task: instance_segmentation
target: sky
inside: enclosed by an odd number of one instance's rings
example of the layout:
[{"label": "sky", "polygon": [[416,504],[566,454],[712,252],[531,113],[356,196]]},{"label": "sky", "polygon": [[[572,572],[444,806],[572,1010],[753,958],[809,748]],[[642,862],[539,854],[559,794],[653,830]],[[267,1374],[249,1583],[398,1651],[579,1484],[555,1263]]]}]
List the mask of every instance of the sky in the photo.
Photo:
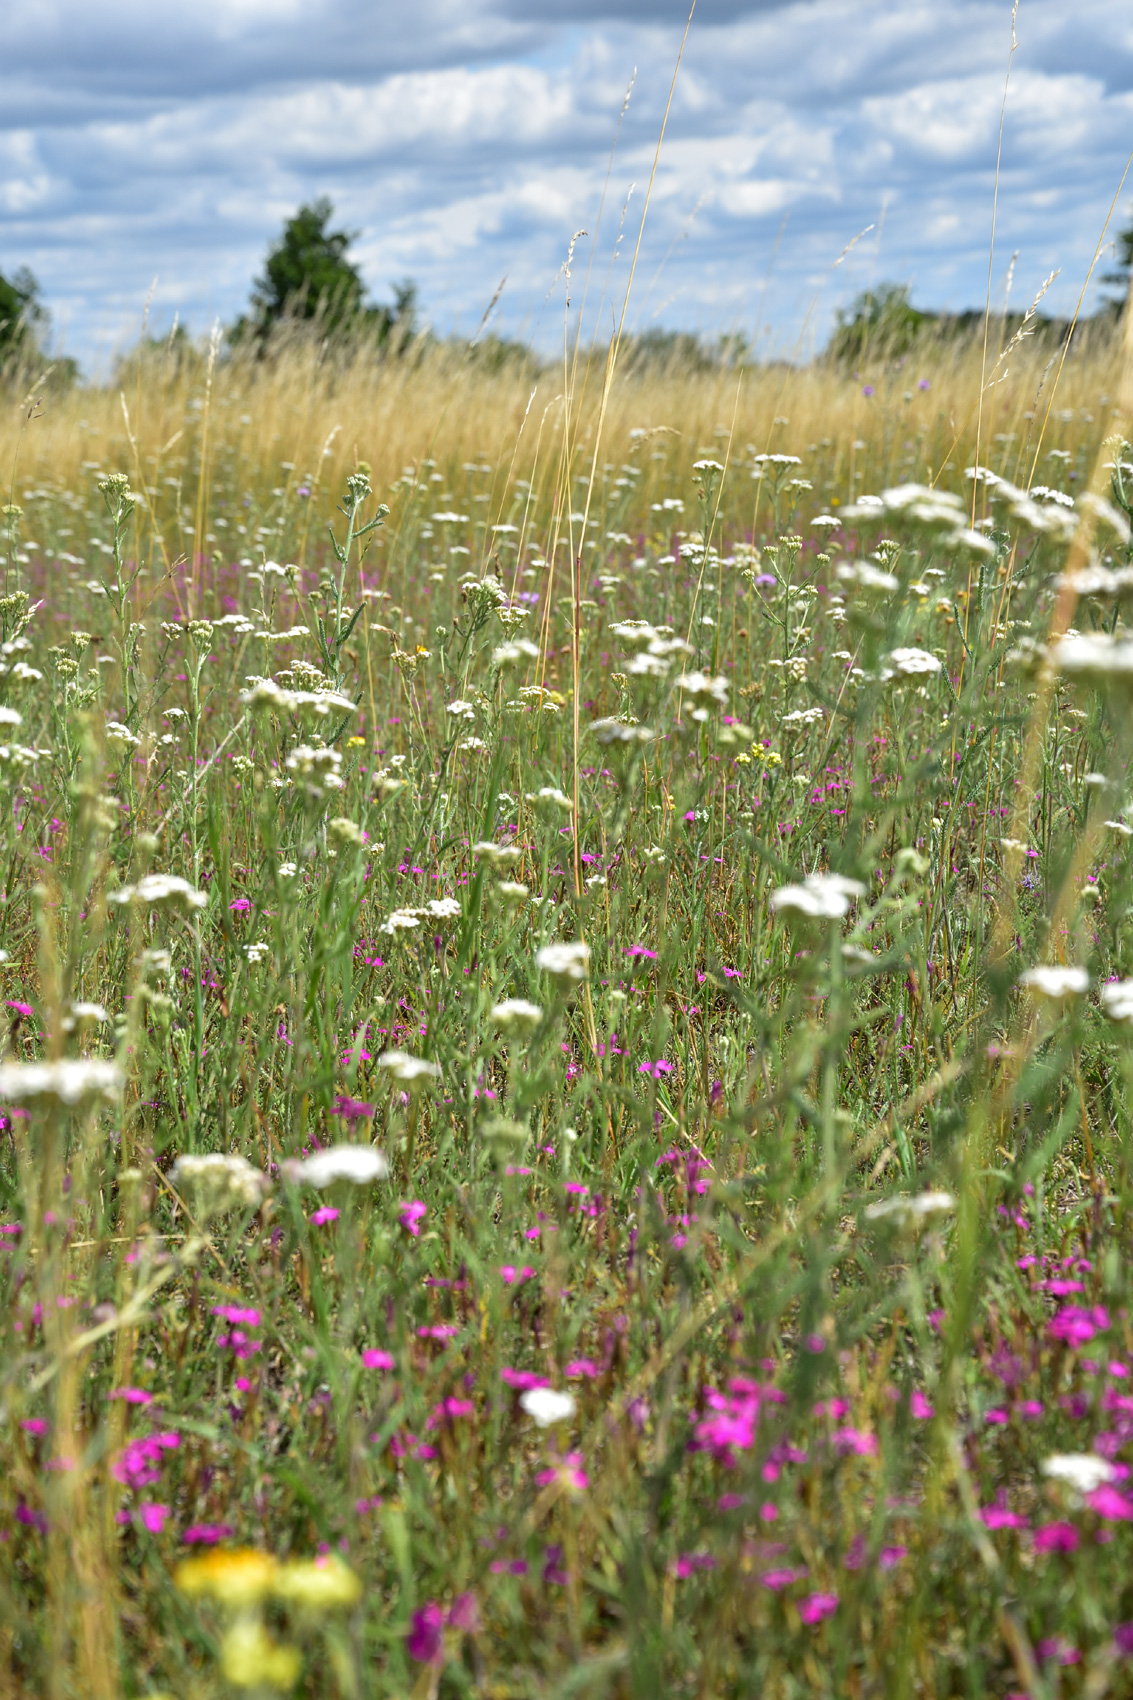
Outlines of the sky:
[{"label": "sky", "polygon": [[[301,202],[329,194],[341,224],[359,233],[354,252],[374,299],[390,300],[395,280],[415,278],[425,318],[439,334],[474,334],[503,279],[491,326],[549,353],[562,344],[566,301],[600,335],[621,312],[688,8],[680,0],[210,0],[23,0],[0,11],[0,271],[28,265],[39,279],[59,347],[95,376],[142,327],[168,328],[175,313],[197,335],[241,312],[269,245]],[[1045,309],[1073,312],[1133,146],[1133,4],[1125,0],[1020,0],[1012,45],[1011,0],[698,0],[671,103],[627,308],[626,327],[744,335],[765,354],[805,357],[827,338],[837,309],[878,281],[909,283],[918,306],[954,309],[983,305],[987,289],[1001,109],[1003,125],[992,277],[993,301],[1003,302],[1012,256],[1011,305],[1025,307],[1057,267]],[[1133,219],[1133,171],[1129,172],[1110,235]]]}]

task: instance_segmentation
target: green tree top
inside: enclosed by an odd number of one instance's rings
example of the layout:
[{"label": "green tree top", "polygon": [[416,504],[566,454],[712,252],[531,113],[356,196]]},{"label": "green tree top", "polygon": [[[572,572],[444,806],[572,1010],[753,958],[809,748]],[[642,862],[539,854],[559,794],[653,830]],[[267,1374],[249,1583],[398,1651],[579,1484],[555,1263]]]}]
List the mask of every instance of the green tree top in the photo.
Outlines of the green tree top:
[{"label": "green tree top", "polygon": [[359,233],[331,228],[335,208],[326,196],[304,205],[286,223],[280,239],[269,250],[262,274],[253,284],[251,317],[238,320],[233,333],[237,341],[250,333],[264,339],[281,320],[317,320],[324,330],[367,329],[383,341],[396,325],[403,338],[412,334],[416,320],[416,287],[410,279],[396,286],[394,305],[367,304],[364,280],[348,251]]},{"label": "green tree top", "polygon": [[1116,262],[1113,270],[1103,275],[1101,281],[1113,289],[1116,305],[1123,305],[1129,291],[1131,277],[1133,277],[1133,221],[1116,238]]},{"label": "green tree top", "polygon": [[31,352],[38,343],[39,334],[46,322],[46,313],[40,300],[39,284],[31,272],[26,267],[15,270],[10,279],[0,272],[0,363],[5,362],[16,353]]},{"label": "green tree top", "polygon": [[848,365],[858,365],[868,350],[881,357],[895,357],[907,353],[928,321],[930,316],[911,306],[909,286],[884,283],[875,288],[859,294],[848,310],[837,310],[837,325],[828,348],[829,357]]}]

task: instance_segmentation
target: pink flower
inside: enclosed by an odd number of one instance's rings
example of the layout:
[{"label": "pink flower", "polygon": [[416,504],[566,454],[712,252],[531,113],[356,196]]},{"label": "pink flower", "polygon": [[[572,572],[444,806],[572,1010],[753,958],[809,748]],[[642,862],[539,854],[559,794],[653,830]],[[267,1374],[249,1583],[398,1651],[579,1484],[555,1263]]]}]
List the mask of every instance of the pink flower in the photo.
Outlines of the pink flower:
[{"label": "pink flower", "polygon": [[567,1363],[564,1368],[564,1376],[568,1379],[595,1379],[600,1373],[599,1367],[591,1360],[587,1358],[581,1358]]},{"label": "pink flower", "polygon": [[190,1544],[213,1545],[224,1539],[230,1538],[234,1532],[232,1527],[226,1524],[203,1524],[191,1526],[184,1531],[182,1538],[183,1543]]},{"label": "pink flower", "polygon": [[258,1326],[261,1321],[261,1314],[259,1310],[254,1308],[231,1305],[219,1305],[211,1308],[211,1314],[222,1318],[231,1324],[242,1324],[248,1326]]},{"label": "pink flower", "polygon": [[151,1534],[159,1534],[163,1531],[165,1522],[169,1515],[169,1509],[167,1505],[150,1502],[144,1502],[138,1508],[144,1526]]},{"label": "pink flower", "polygon": [[979,1509],[979,1517],[987,1529],[994,1530],[1006,1528],[1015,1529],[1029,1527],[1029,1521],[1025,1516],[1008,1510],[1002,1492],[998,1497],[995,1505]]},{"label": "pink flower", "polygon": [[678,1556],[672,1566],[674,1575],[679,1579],[686,1579],[696,1571],[711,1570],[717,1567],[717,1559],[709,1553],[690,1552]]},{"label": "pink flower", "polygon": [[409,1656],[417,1662],[439,1666],[444,1664],[444,1639],[443,1634],[445,1615],[442,1607],[436,1602],[430,1601],[413,1613],[411,1626],[406,1643]]},{"label": "pink flower", "polygon": [[1133,1520],[1133,1500],[1110,1484],[1104,1484],[1084,1496],[1086,1504],[1106,1521],[1122,1521]]},{"label": "pink flower", "polygon": [[1080,1543],[1079,1531],[1073,1524],[1055,1521],[1041,1526],[1034,1531],[1033,1539],[1035,1550],[1045,1552],[1054,1551],[1068,1553],[1076,1551]]},{"label": "pink flower", "polygon": [[765,1572],[759,1578],[761,1585],[770,1590],[778,1592],[807,1577],[809,1571],[804,1567],[783,1567]]},{"label": "pink flower", "polygon": [[130,1404],[145,1405],[152,1403],[153,1395],[143,1390],[134,1388],[116,1388],[109,1393],[108,1398],[112,1400],[122,1400]]},{"label": "pink flower", "polygon": [[546,1486],[557,1481],[572,1491],[580,1492],[589,1487],[589,1478],[585,1471],[583,1455],[574,1450],[555,1462],[551,1467],[537,1473],[535,1479],[537,1486]]},{"label": "pink flower", "polygon": [[340,1213],[338,1209],[330,1206],[324,1206],[313,1212],[310,1217],[311,1225],[320,1226],[335,1221]]},{"label": "pink flower", "polygon": [[848,1425],[834,1431],[831,1439],[836,1450],[843,1453],[850,1453],[861,1456],[871,1456],[877,1454],[878,1442],[874,1435]]},{"label": "pink flower", "polygon": [[401,1225],[414,1237],[418,1237],[420,1232],[420,1223],[427,1213],[427,1207],[421,1200],[411,1200],[400,1205],[399,1214]]},{"label": "pink flower", "polygon": [[910,1411],[913,1419],[926,1420],[933,1418],[935,1409],[925,1395],[919,1389],[914,1389],[911,1394],[910,1403]]},{"label": "pink flower", "polygon": [[1087,1308],[1076,1306],[1063,1306],[1047,1324],[1047,1332],[1052,1339],[1063,1341],[1072,1346],[1077,1346],[1087,1343],[1100,1331],[1109,1328],[1109,1314],[1101,1305]]},{"label": "pink flower", "polygon": [[472,1592],[463,1592],[455,1598],[447,1616],[447,1625],[465,1634],[476,1634],[481,1626],[481,1622],[477,1598]]},{"label": "pink flower", "polygon": [[902,1546],[892,1546],[890,1547],[883,1547],[880,1551],[878,1560],[879,1566],[882,1570],[887,1570],[895,1567],[907,1554],[907,1549]]},{"label": "pink flower", "polygon": [[535,1276],[535,1270],[530,1266],[518,1267],[508,1264],[499,1267],[500,1275],[505,1285],[509,1286],[519,1282],[531,1279]]},{"label": "pink flower", "polygon": [[501,1371],[501,1379],[508,1385],[518,1391],[525,1391],[538,1387],[550,1386],[549,1378],[537,1372],[519,1370],[506,1366]]},{"label": "pink flower", "polygon": [[387,1351],[380,1349],[367,1349],[362,1352],[362,1362],[365,1367],[385,1371],[391,1371],[397,1366],[394,1356]]},{"label": "pink flower", "polygon": [[838,1593],[818,1593],[810,1594],[799,1601],[797,1607],[801,1621],[808,1625],[816,1625],[834,1613],[839,1603]]}]

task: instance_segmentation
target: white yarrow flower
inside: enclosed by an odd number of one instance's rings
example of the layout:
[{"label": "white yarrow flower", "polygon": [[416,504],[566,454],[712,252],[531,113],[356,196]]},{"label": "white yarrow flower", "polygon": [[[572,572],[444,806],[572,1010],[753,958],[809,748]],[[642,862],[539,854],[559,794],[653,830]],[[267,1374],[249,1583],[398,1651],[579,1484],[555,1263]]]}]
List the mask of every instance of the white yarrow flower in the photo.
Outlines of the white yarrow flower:
[{"label": "white yarrow flower", "polygon": [[374,1146],[353,1145],[343,1143],[317,1152],[302,1160],[288,1164],[286,1170],[288,1177],[298,1182],[304,1182],[320,1189],[342,1180],[361,1185],[387,1178],[389,1174],[389,1164],[383,1153]]},{"label": "white yarrow flower", "polygon": [[895,1195],[869,1204],[863,1213],[868,1220],[880,1220],[891,1219],[901,1226],[915,1223],[935,1214],[952,1213],[956,1207],[956,1200],[951,1194],[943,1191],[927,1191],[917,1195]]},{"label": "white yarrow flower", "polygon": [[769,900],[770,908],[776,912],[792,912],[816,919],[837,919],[847,914],[853,900],[864,895],[866,888],[861,882],[834,874],[811,874],[800,884],[787,885],[772,893]]},{"label": "white yarrow flower", "polygon": [[576,1400],[570,1393],[547,1387],[532,1387],[521,1393],[519,1402],[522,1408],[540,1428],[548,1428],[572,1418],[577,1408]]},{"label": "white yarrow flower", "polygon": [[1122,1026],[1133,1026],[1133,978],[1119,981],[1106,983],[1101,987],[1099,996],[1102,1009],[1110,1021]]},{"label": "white yarrow flower", "polygon": [[583,982],[588,978],[590,953],[588,945],[582,940],[558,943],[554,942],[544,945],[535,954],[535,964],[553,979],[565,985]]},{"label": "white yarrow flower", "polygon": [[1025,971],[1020,977],[1019,984],[1032,992],[1035,996],[1057,1002],[1082,995],[1089,989],[1090,981],[1088,971],[1081,966],[1043,965],[1039,964]]},{"label": "white yarrow flower", "polygon": [[1063,1482],[1080,1494],[1086,1494],[1115,1479],[1117,1471],[1109,1461],[1093,1453],[1055,1454],[1044,1460],[1041,1466],[1042,1473],[1049,1478]]},{"label": "white yarrow flower", "polygon": [[98,1096],[113,1102],[120,1096],[125,1077],[117,1064],[109,1060],[65,1058],[53,1061],[11,1062],[0,1064],[0,1101],[22,1105],[39,1100],[52,1100],[65,1105],[72,1106]]},{"label": "white yarrow flower", "polygon": [[418,1058],[403,1050],[396,1049],[383,1052],[378,1059],[379,1066],[390,1072],[394,1078],[404,1083],[411,1083],[423,1078],[439,1078],[441,1071],[439,1065],[432,1061]]},{"label": "white yarrow flower", "polygon": [[544,1016],[540,1006],[529,1000],[521,998],[508,998],[494,1005],[490,1012],[491,1019],[505,1032],[531,1032],[538,1026]]}]

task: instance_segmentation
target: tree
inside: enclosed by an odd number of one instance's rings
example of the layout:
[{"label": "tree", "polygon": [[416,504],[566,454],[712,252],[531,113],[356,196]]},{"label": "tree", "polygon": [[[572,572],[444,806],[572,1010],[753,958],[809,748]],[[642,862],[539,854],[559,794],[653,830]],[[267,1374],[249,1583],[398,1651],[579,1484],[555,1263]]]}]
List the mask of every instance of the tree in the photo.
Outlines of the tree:
[{"label": "tree", "polygon": [[416,320],[416,286],[410,279],[396,285],[394,305],[367,304],[364,280],[348,252],[359,233],[330,228],[335,213],[331,200],[325,196],[303,206],[286,223],[280,240],[269,250],[262,275],[253,283],[251,314],[238,320],[231,334],[235,342],[253,335],[263,341],[282,320],[315,321],[324,332],[367,330],[384,342],[396,326],[404,340],[413,333]]},{"label": "tree", "polygon": [[858,295],[848,311],[838,310],[838,322],[827,351],[834,360],[850,366],[858,366],[868,350],[882,358],[897,357],[908,352],[931,317],[911,306],[909,286],[886,283]]},{"label": "tree", "polygon": [[1115,238],[1116,262],[1113,270],[1103,275],[1101,282],[1112,287],[1114,293],[1110,304],[1120,308],[1128,297],[1133,269],[1133,221]]},{"label": "tree", "polygon": [[38,282],[28,268],[24,267],[14,272],[10,279],[0,272],[0,365],[17,355],[34,353],[46,324],[47,316],[41,302]]}]

